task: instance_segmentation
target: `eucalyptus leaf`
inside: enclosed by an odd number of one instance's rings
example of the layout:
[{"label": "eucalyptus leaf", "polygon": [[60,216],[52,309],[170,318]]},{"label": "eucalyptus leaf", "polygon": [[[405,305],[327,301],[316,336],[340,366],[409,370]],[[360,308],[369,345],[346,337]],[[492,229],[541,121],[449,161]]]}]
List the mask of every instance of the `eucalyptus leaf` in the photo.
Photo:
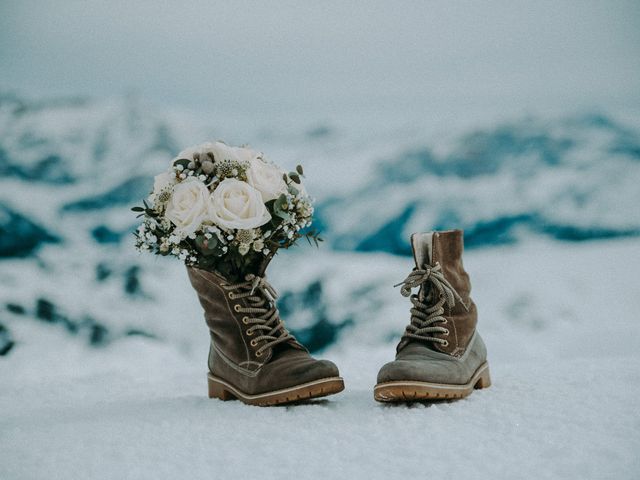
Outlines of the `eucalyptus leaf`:
[{"label": "eucalyptus leaf", "polygon": [[285,206],[287,203],[287,199],[285,195],[286,194],[281,194],[275,201],[273,206],[276,213],[286,211]]},{"label": "eucalyptus leaf", "polygon": [[299,175],[297,173],[291,172],[289,175],[292,181],[298,184],[302,183],[301,182]]},{"label": "eucalyptus leaf", "polygon": [[282,210],[279,210],[275,212],[275,215],[284,220],[289,220],[291,219],[291,215],[287,212]]},{"label": "eucalyptus leaf", "polygon": [[188,165],[193,161],[189,159],[178,159],[173,163],[175,167],[176,166],[180,165],[185,169],[187,169]]}]

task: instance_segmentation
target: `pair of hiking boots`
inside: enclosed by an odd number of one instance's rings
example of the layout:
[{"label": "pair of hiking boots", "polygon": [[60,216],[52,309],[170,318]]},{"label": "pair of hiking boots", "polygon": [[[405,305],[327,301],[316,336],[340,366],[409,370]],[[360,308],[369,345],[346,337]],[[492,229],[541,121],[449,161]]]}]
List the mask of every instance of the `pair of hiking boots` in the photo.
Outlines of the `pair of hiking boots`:
[{"label": "pair of hiking boots", "polygon": [[[397,347],[396,359],[380,368],[373,398],[383,402],[433,400],[466,397],[476,388],[485,388],[491,385],[485,346],[476,330],[477,316],[476,306],[469,296],[471,285],[462,263],[463,233],[459,230],[442,232],[417,233],[410,237],[416,267],[401,284],[401,293],[412,301],[411,319]],[[225,400],[236,398],[247,404],[264,406],[288,403],[335,394],[345,389],[337,367],[331,361],[314,359],[285,327],[276,307],[276,294],[261,272],[257,275],[249,275],[241,283],[232,283],[218,274],[191,267],[187,270],[190,280],[199,297],[211,335],[208,381],[209,397]]]}]

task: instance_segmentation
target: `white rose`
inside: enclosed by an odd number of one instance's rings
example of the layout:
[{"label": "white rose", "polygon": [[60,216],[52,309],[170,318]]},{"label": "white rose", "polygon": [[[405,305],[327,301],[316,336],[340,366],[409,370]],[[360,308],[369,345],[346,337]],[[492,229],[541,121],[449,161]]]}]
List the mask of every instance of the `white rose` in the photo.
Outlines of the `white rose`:
[{"label": "white rose", "polygon": [[260,153],[248,147],[233,147],[233,151],[237,159],[241,162],[245,163],[249,163],[260,155]]},{"label": "white rose", "polygon": [[249,184],[259,191],[264,202],[278,198],[283,193],[287,192],[287,187],[283,177],[284,172],[278,167],[259,158],[255,158],[250,161],[250,165],[246,172],[247,176],[247,180]]},{"label": "white rose", "polygon": [[207,202],[210,195],[208,190],[204,183],[194,178],[191,178],[176,185],[173,189],[171,197],[167,205],[165,216],[168,219],[176,226],[176,230],[186,236],[194,233],[201,225],[207,216]]},{"label": "white rose", "polygon": [[236,149],[225,144],[221,142],[216,142],[214,143],[209,143],[202,145],[202,154],[206,155],[207,151],[213,154],[216,163],[224,160],[239,161],[237,154]]},{"label": "white rose", "polygon": [[208,202],[208,217],[213,223],[226,229],[249,229],[259,227],[272,219],[263,202],[260,192],[247,183],[236,179],[228,178],[221,182],[211,195]]}]

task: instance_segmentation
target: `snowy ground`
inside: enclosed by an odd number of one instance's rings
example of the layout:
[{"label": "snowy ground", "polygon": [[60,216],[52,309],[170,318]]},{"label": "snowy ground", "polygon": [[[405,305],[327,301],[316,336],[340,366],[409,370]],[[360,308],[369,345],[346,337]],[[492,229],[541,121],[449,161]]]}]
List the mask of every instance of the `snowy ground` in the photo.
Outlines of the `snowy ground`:
[{"label": "snowy ground", "polygon": [[[408,305],[390,285],[402,279],[410,267],[406,258],[377,254],[318,253],[317,264],[330,279],[331,295],[338,298],[342,290],[364,285],[385,286],[382,307],[372,310],[370,323],[355,322],[334,348],[322,354],[340,365],[347,388],[341,395],[297,406],[261,408],[207,399],[205,373],[206,332],[201,325],[202,344],[193,350],[141,337],[126,338],[101,349],[89,348],[53,326],[48,329],[27,320],[13,320],[9,325],[20,347],[0,363],[0,479],[145,478],[432,478],[639,478],[640,414],[637,397],[640,392],[640,333],[637,273],[640,269],[640,243],[639,239],[575,244],[533,240],[518,246],[467,253],[465,259],[481,314],[480,330],[488,345],[494,386],[466,399],[447,403],[387,406],[373,402],[372,389],[378,368],[393,355],[394,341],[382,347],[377,337],[400,333],[407,319]],[[274,265],[273,280],[280,288],[301,279],[293,273],[303,260],[295,255]],[[185,300],[191,313],[196,309],[194,295]],[[190,319],[184,324],[191,329],[197,321]]]}]

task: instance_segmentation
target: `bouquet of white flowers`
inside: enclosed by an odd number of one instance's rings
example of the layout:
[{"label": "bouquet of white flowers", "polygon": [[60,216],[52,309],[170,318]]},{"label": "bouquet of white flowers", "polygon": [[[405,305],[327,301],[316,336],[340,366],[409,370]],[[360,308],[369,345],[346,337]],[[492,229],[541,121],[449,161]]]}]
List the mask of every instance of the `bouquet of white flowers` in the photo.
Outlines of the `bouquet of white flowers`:
[{"label": "bouquet of white flowers", "polygon": [[231,147],[222,142],[207,143],[184,150],[173,160],[169,169],[155,177],[153,191],[143,205],[132,208],[144,219],[135,233],[137,248],[141,251],[149,251],[164,256],[173,254],[188,265],[211,271],[216,271],[231,279],[241,279],[248,273],[257,273],[280,248],[288,248],[304,237],[316,243],[322,240],[316,231],[309,229],[314,211],[312,201],[302,183],[303,169],[298,165],[295,172],[285,172],[258,152],[247,147]]}]

